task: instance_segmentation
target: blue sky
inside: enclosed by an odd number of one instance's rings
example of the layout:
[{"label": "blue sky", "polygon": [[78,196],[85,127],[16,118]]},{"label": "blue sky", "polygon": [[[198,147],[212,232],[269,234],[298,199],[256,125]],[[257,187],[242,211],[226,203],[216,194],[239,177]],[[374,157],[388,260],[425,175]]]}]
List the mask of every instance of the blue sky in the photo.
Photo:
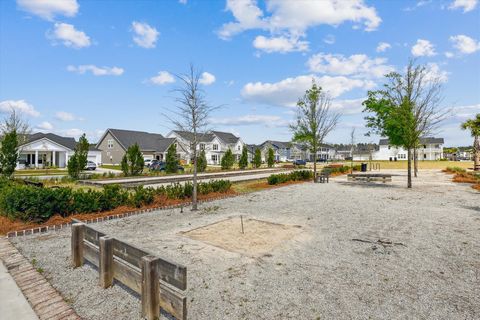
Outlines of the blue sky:
[{"label": "blue sky", "polygon": [[348,143],[350,130],[355,127],[358,141],[376,141],[376,137],[366,137],[361,103],[369,89],[374,89],[383,83],[383,74],[393,70],[402,71],[410,58],[428,66],[432,75],[443,81],[443,107],[453,108],[452,114],[442,125],[437,135],[445,137],[447,145],[467,145],[472,143],[469,134],[459,129],[460,123],[480,111],[480,12],[478,0],[370,1],[353,0],[336,3],[332,0],[306,1],[266,0],[220,1],[170,0],[111,1],[53,0],[2,0],[0,4],[0,112],[5,114],[12,106],[22,113],[34,129],[77,137],[85,131],[92,142],[108,127],[166,133],[172,128],[162,114],[175,108],[173,89],[179,84],[173,75],[186,72],[191,62],[204,73],[202,80],[207,100],[213,105],[223,106],[211,116],[211,127],[240,135],[246,143],[259,143],[269,139],[287,141],[292,138],[287,126],[294,116],[294,104],[314,78],[332,97],[333,108],[343,114],[338,127],[326,139],[332,143]]}]

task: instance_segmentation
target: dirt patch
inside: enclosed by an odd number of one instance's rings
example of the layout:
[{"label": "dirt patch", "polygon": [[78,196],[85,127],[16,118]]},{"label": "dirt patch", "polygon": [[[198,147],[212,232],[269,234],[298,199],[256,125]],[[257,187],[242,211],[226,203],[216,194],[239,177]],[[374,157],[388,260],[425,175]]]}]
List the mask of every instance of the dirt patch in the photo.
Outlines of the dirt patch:
[{"label": "dirt patch", "polygon": [[248,218],[243,217],[243,227],[244,233],[242,233],[241,218],[237,216],[182,233],[183,235],[195,240],[198,240],[223,249],[229,251],[240,253],[248,256],[257,257],[269,253],[279,246],[302,232],[301,226],[297,225],[286,225]]}]

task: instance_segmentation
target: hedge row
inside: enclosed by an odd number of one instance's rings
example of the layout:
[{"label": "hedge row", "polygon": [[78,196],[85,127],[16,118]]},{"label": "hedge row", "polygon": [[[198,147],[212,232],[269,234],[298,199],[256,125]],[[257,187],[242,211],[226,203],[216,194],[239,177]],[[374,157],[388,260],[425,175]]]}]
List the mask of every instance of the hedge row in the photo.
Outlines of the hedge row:
[{"label": "hedge row", "polygon": [[[349,166],[337,166],[335,167],[326,167],[321,170],[324,172],[326,172],[331,174],[334,173],[346,173],[351,171],[351,167]],[[353,167],[353,171],[361,171],[361,165],[354,165]]]},{"label": "hedge row", "polygon": [[[123,205],[139,207],[153,203],[156,195],[163,195],[171,199],[181,199],[191,197],[193,190],[191,183],[182,184],[176,184],[156,189],[139,186],[129,191],[124,189],[117,185],[107,185],[100,191],[95,190],[73,189],[65,187],[53,188],[44,188],[1,180],[0,185],[0,214],[12,218],[17,218],[22,220],[39,222],[47,220],[55,214],[59,214],[63,217],[78,213],[91,213],[111,210]],[[229,190],[232,182],[220,180],[203,183],[199,183],[198,190],[201,195],[213,192],[225,192]]]},{"label": "hedge row", "polygon": [[297,171],[294,171],[290,173],[277,174],[273,174],[269,176],[267,180],[269,185],[274,185],[284,183],[291,181],[298,181],[309,180],[313,178],[313,172],[309,170],[301,170]]}]

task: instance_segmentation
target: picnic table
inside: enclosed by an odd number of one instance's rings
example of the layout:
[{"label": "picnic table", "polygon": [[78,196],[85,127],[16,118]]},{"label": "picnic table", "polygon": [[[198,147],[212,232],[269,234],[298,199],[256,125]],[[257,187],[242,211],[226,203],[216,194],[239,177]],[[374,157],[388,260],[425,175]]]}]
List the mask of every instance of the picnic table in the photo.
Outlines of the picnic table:
[{"label": "picnic table", "polygon": [[316,176],[314,181],[317,183],[329,183],[329,179],[330,171],[321,171],[316,173]]},{"label": "picnic table", "polygon": [[390,174],[370,173],[362,173],[360,174],[348,174],[347,176],[347,180],[350,181],[365,181],[369,182],[374,181],[381,181],[384,183],[393,181],[392,180],[392,175]]}]

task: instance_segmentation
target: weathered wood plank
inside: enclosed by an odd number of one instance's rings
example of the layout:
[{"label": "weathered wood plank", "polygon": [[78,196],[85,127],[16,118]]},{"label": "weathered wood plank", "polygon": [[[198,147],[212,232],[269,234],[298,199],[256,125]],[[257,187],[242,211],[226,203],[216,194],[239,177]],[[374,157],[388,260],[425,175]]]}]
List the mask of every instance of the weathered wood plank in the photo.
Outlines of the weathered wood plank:
[{"label": "weathered wood plank", "polygon": [[99,248],[90,242],[84,241],[84,260],[86,260],[92,264],[97,267],[99,267]]},{"label": "weathered wood plank", "polygon": [[113,283],[114,274],[113,267],[113,238],[107,237],[109,236],[104,236],[99,239],[99,283],[102,288],[106,288],[110,287]]},{"label": "weathered wood plank", "polygon": [[[187,311],[187,300],[184,294],[174,287],[160,280],[160,307],[172,315],[177,319],[186,319]],[[141,295],[142,291],[142,278],[140,269],[134,268],[116,257],[114,257],[113,267],[114,265],[114,278],[137,293]]]},{"label": "weathered wood plank", "polygon": [[160,298],[159,282],[158,267],[157,269],[158,258],[154,256],[149,255],[142,257],[141,262],[142,285],[141,304],[142,305],[141,312],[142,316],[149,320],[157,320],[160,315],[160,306],[159,302]]},{"label": "weathered wood plank", "polygon": [[[187,286],[187,267],[174,263],[163,258],[159,258],[158,269],[160,279],[172,285],[181,290],[186,290]],[[147,255],[152,255],[152,253],[138,248],[134,246],[115,239],[114,244],[114,255],[140,269],[140,262],[141,258]]]},{"label": "weathered wood plank", "polygon": [[74,223],[71,228],[71,252],[72,264],[74,268],[79,267],[83,265],[84,247],[84,239],[86,226],[82,223]]},{"label": "weathered wood plank", "polygon": [[90,242],[98,246],[100,237],[106,236],[106,234],[102,232],[96,230],[88,226],[86,226],[85,229],[85,239]]}]

